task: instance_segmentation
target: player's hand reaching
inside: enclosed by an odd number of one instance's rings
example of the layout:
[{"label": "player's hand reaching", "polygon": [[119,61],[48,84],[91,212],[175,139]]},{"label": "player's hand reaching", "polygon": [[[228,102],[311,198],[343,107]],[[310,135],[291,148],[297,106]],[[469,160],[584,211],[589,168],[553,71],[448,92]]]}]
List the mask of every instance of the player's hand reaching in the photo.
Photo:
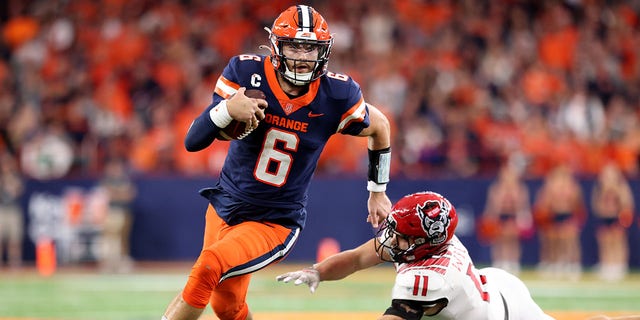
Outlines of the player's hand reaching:
[{"label": "player's hand reaching", "polygon": [[276,277],[276,281],[282,281],[286,283],[294,280],[294,285],[307,284],[311,292],[314,293],[319,284],[320,280],[319,273],[316,269],[312,268],[306,268],[301,270],[282,274]]},{"label": "player's hand reaching", "polygon": [[385,192],[370,192],[369,198],[367,204],[369,213],[367,218],[367,222],[371,223],[374,228],[378,228],[379,224],[385,219],[391,211],[392,204]]},{"label": "player's hand reaching", "polygon": [[234,119],[242,122],[249,123],[254,127],[257,127],[259,120],[264,119],[265,115],[264,110],[267,106],[267,100],[245,96],[246,88],[242,87],[234,95],[227,100],[227,108],[230,116]]}]

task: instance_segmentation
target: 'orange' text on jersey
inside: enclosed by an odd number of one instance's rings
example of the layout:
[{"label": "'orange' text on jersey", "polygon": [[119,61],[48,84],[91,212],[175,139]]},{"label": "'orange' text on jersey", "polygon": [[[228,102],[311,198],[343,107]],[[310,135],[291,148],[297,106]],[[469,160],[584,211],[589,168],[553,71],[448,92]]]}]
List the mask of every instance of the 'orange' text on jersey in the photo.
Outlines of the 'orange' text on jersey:
[{"label": "'orange' text on jersey", "polygon": [[308,128],[308,123],[290,119],[282,117],[276,115],[266,114],[264,121],[272,125],[280,127],[287,129],[303,132],[307,132]]}]

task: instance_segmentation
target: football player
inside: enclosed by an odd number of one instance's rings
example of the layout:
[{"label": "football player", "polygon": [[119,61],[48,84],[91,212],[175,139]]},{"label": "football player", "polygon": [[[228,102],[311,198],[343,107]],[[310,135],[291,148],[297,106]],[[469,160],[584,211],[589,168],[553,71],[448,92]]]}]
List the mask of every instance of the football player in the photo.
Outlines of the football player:
[{"label": "football player", "polygon": [[[209,302],[220,320],[243,320],[252,318],[245,300],[251,273],[280,260],[289,253],[305,223],[306,216],[307,190],[323,147],[335,133],[368,137],[369,167],[367,188],[369,192],[367,221],[375,227],[384,220],[391,208],[391,203],[385,192],[389,179],[390,157],[390,131],[388,119],[375,107],[366,103],[358,84],[350,77],[327,70],[333,38],[323,17],[310,6],[296,5],[288,8],[277,17],[269,31],[270,55],[241,54],[232,58],[217,81],[211,105],[193,121],[185,140],[187,151],[199,151],[211,145],[221,129],[234,120],[251,123],[253,131],[241,139],[232,141],[220,176],[215,186],[199,192],[211,202],[207,210],[203,248],[192,269],[185,287],[168,306],[162,318],[166,320],[197,319]],[[244,93],[248,88],[265,92],[266,99],[249,98]]]},{"label": "football player", "polygon": [[341,279],[357,271],[388,261],[395,263],[397,273],[392,292],[391,305],[378,320],[416,320],[425,317],[429,319],[481,319],[485,320],[524,319],[539,320],[553,318],[545,314],[534,301],[524,283],[516,277],[502,269],[494,268],[477,269],[464,246],[454,234],[458,221],[455,208],[445,197],[433,192],[421,192],[405,196],[396,203],[375,238],[354,249],[341,252],[329,257],[310,268],[283,274],[277,277],[277,281],[292,282],[297,285],[306,283],[314,293],[320,281],[336,280]]}]

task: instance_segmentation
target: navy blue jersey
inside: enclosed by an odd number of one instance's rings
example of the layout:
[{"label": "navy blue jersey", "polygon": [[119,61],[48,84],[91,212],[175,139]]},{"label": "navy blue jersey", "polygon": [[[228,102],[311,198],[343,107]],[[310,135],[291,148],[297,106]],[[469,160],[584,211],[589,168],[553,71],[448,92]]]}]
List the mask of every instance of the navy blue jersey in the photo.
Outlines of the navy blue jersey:
[{"label": "navy blue jersey", "polygon": [[[330,136],[336,133],[356,135],[369,125],[368,111],[358,84],[347,76],[330,72],[310,84],[308,92],[302,96],[291,99],[280,88],[271,60],[267,57],[255,55],[240,55],[231,59],[216,84],[212,103],[203,114],[232,95],[241,87],[260,90],[265,93],[268,106],[265,110],[266,117],[253,132],[241,140],[232,141],[216,188],[205,193],[221,217],[231,224],[246,220],[267,220],[303,227],[306,214],[307,190],[321,153]],[[198,136],[198,126],[193,124],[188,135]]]}]

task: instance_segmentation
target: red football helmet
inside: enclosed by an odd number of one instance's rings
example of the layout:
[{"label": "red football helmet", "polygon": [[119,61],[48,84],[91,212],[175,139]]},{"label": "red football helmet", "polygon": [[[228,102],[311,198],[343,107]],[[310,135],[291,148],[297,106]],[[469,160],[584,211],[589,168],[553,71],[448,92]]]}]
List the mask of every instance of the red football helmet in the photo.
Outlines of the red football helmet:
[{"label": "red football helmet", "polygon": [[[383,250],[388,253],[392,262],[409,262],[422,259],[439,253],[446,249],[448,242],[453,236],[458,223],[458,219],[455,208],[448,200],[438,193],[427,191],[408,195],[399,200],[393,207],[391,212],[378,232],[376,248],[379,255],[384,259]],[[399,241],[404,243],[402,249]]]},{"label": "red football helmet", "polygon": [[[294,85],[301,86],[309,83],[324,75],[327,71],[329,56],[333,42],[333,37],[329,31],[327,22],[316,10],[309,6],[303,5],[298,5],[290,7],[280,14],[275,20],[271,29],[265,28],[269,33],[270,46],[272,63],[275,69]],[[285,44],[308,45],[318,49],[318,56],[313,60],[304,60],[287,57],[283,54],[283,47]],[[316,63],[312,71],[308,73],[299,73],[294,70],[289,70],[286,63],[288,61],[299,62],[303,61]]]}]

